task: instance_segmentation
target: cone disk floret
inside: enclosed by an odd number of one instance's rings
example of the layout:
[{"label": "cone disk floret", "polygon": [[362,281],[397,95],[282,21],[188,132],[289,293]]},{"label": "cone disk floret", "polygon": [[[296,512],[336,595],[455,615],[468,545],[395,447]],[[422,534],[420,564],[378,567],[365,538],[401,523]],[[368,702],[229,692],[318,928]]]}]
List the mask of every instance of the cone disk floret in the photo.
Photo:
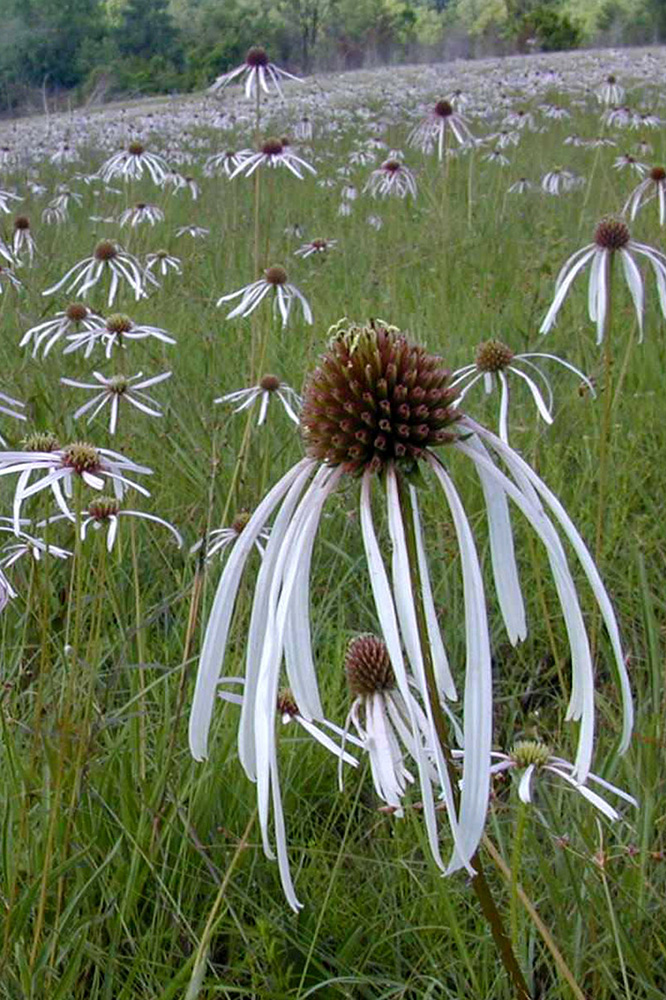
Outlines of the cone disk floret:
[{"label": "cone disk floret", "polygon": [[409,464],[423,455],[424,449],[454,441],[453,427],[462,414],[452,406],[458,393],[450,385],[450,372],[440,358],[411,343],[403,333],[379,320],[360,326],[343,320],[334,328],[328,351],[306,381],[301,423],[308,455],[332,466],[343,465],[346,472],[381,471],[387,463],[399,461]]},{"label": "cone disk floret", "polygon": [[666,170],[660,166],[656,166],[651,169],[650,174],[650,179],[657,184],[663,183],[666,179]]},{"label": "cone disk floret", "polygon": [[284,285],[287,281],[287,273],[285,269],[277,264],[268,268],[265,272],[265,278],[268,283],[275,285]]},{"label": "cone disk floret", "polygon": [[252,67],[264,67],[268,65],[269,61],[266,50],[260,46],[254,46],[249,49],[246,56],[246,64]]},{"label": "cone disk floret", "polygon": [[123,375],[116,375],[111,378],[108,385],[109,391],[118,395],[124,394],[127,390],[130,384],[128,378]]},{"label": "cone disk floret", "polygon": [[371,634],[364,634],[351,641],[348,646],[344,664],[344,669],[351,694],[355,697],[368,697],[378,692],[389,690],[395,687],[395,677],[386,645],[383,640]]},{"label": "cone disk floret", "polygon": [[94,256],[96,260],[104,262],[111,260],[116,257],[118,252],[117,248],[113,242],[109,240],[104,240],[98,243],[94,251]]},{"label": "cone disk floret", "polygon": [[131,141],[128,146],[128,152],[132,155],[137,157],[142,155],[145,151],[145,147],[141,142],[137,141]]},{"label": "cone disk floret", "polygon": [[451,116],[453,113],[453,108],[449,101],[445,100],[441,100],[436,103],[434,110],[435,115],[445,118]]},{"label": "cone disk floret", "polygon": [[65,311],[67,319],[73,322],[78,323],[82,322],[88,315],[89,310],[82,302],[72,302],[67,306]]},{"label": "cone disk floret", "polygon": [[551,756],[551,750],[548,745],[539,740],[520,740],[515,743],[511,750],[510,756],[518,766],[526,768],[531,765],[538,767],[544,766],[548,761]]},{"label": "cone disk floret", "polygon": [[33,452],[51,452],[56,451],[59,447],[59,443],[55,435],[50,432],[36,432],[23,439],[22,444],[24,451]]},{"label": "cone disk floret", "polygon": [[608,251],[614,252],[625,248],[630,241],[630,233],[626,224],[620,219],[610,217],[603,219],[597,224],[594,235],[594,242],[601,248]]},{"label": "cone disk floret", "polygon": [[120,503],[116,498],[104,495],[90,502],[88,509],[88,515],[98,521],[105,521],[113,516],[117,516],[120,510]]},{"label": "cone disk floret", "polygon": [[28,217],[24,215],[20,215],[15,217],[14,222],[14,226],[15,230],[30,230],[30,222]]},{"label": "cone disk floret", "polygon": [[100,457],[96,448],[88,443],[78,441],[67,445],[62,450],[62,464],[67,467],[71,467],[74,471],[80,475],[85,472],[93,473],[100,468]]},{"label": "cone disk floret", "polygon": [[266,374],[260,379],[259,385],[261,389],[270,392],[275,392],[280,387],[281,383],[278,377],[273,374]]},{"label": "cone disk floret", "polygon": [[274,137],[270,137],[264,141],[261,147],[261,152],[267,156],[279,156],[283,151],[283,143],[281,139]]},{"label": "cone disk floret", "polygon": [[298,707],[297,705],[292,692],[289,688],[284,688],[278,693],[277,702],[277,710],[280,715],[288,715],[295,718],[299,713]]},{"label": "cone disk floret", "polygon": [[109,332],[116,335],[121,335],[130,331],[133,325],[131,320],[126,314],[113,314],[106,319],[106,327]]},{"label": "cone disk floret", "polygon": [[396,159],[389,159],[382,164],[382,168],[385,172],[393,174],[399,171],[403,167],[400,161]]},{"label": "cone disk floret", "polygon": [[231,524],[231,529],[238,535],[240,535],[247,525],[250,519],[250,515],[249,511],[240,511],[235,516]]},{"label": "cone disk floret", "polygon": [[510,364],[514,356],[514,352],[506,345],[496,339],[491,339],[481,343],[477,346],[475,358],[477,369],[482,372],[495,373],[503,370]]}]

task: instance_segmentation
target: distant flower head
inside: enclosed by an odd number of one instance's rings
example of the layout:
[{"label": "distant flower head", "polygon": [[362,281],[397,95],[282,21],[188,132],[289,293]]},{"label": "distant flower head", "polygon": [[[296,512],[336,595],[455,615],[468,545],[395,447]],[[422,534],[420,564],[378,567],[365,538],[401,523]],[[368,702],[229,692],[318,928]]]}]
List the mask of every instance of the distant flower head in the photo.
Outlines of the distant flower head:
[{"label": "distant flower head", "polygon": [[131,141],[126,149],[115,154],[104,163],[98,173],[99,178],[106,183],[119,177],[125,180],[141,180],[145,170],[154,183],[161,187],[166,175],[169,171],[169,167],[165,159],[161,156],[146,150],[144,144],[139,141]]},{"label": "distant flower head", "polygon": [[158,286],[158,282],[152,274],[144,269],[138,259],[125,250],[114,241],[106,239],[98,243],[91,256],[77,263],[54,285],[45,290],[42,294],[46,296],[52,294],[67,284],[66,293],[76,292],[82,298],[107,275],[109,279],[108,306],[112,305],[122,284],[127,283],[132,291],[136,301],[147,297],[146,285]]},{"label": "distant flower head", "polygon": [[24,334],[19,343],[20,347],[28,346],[33,340],[33,357],[36,357],[43,345],[43,357],[46,357],[56,342],[62,338],[72,334],[78,334],[84,331],[88,332],[95,329],[103,320],[83,303],[74,301],[70,303],[64,310],[59,312],[51,319],[32,327]]},{"label": "distant flower head", "polygon": [[632,191],[623,208],[623,214],[629,214],[630,220],[633,221],[641,207],[656,198],[659,212],[659,223],[662,227],[666,220],[666,170],[661,166],[656,166],[651,169],[646,177]]},{"label": "distant flower head", "polygon": [[662,314],[666,317],[666,256],[656,249],[633,240],[626,224],[620,219],[610,217],[601,220],[595,230],[593,243],[587,245],[572,255],[564,264],[556,280],[554,299],[540,327],[540,333],[547,333],[555,323],[559,311],[576,277],[587,264],[591,263],[588,302],[589,319],[597,325],[597,344],[603,340],[608,309],[609,268],[615,254],[619,255],[625,279],[633,301],[639,328],[639,340],[643,339],[644,291],[643,280],[633,255],[637,254],[647,258],[654,272]]},{"label": "distant flower head", "polygon": [[408,144],[428,153],[436,144],[439,161],[443,159],[449,134],[460,144],[468,143],[473,138],[466,119],[456,110],[451,102],[447,100],[440,100],[434,106],[429,113],[410,133],[408,139]]},{"label": "distant flower head", "polygon": [[293,303],[298,301],[302,309],[305,322],[312,324],[313,320],[311,308],[302,293],[296,286],[289,282],[286,270],[278,264],[266,269],[263,277],[233,293],[221,296],[217,302],[218,307],[223,303],[239,297],[242,301],[227,315],[228,319],[249,316],[270,292],[274,292],[274,311],[281,314],[283,327],[287,325]]},{"label": "distant flower head", "polygon": [[294,252],[294,256],[299,256],[304,259],[314,255],[325,255],[328,251],[337,247],[338,241],[334,239],[315,238],[309,242],[305,243]]},{"label": "distant flower head", "polygon": [[238,154],[240,161],[236,167],[229,175],[230,179],[240,175],[249,177],[261,166],[273,168],[284,167],[298,179],[303,179],[303,170],[307,171],[314,175],[317,170],[287,147],[283,138],[272,138],[264,139],[258,151],[254,151],[250,149],[242,151]]},{"label": "distant flower head", "polygon": [[396,157],[385,161],[378,169],[373,171],[364,188],[364,193],[368,192],[374,197],[396,196],[404,199],[408,195],[416,197],[417,191],[416,182],[412,171]]},{"label": "distant flower head", "polygon": [[286,413],[295,423],[299,424],[299,416],[297,411],[300,409],[302,401],[300,397],[292,388],[281,382],[279,378],[272,374],[267,374],[262,377],[257,385],[249,388],[234,391],[214,400],[217,404],[221,403],[240,404],[235,406],[234,413],[240,412],[252,406],[256,401],[260,400],[259,414],[256,426],[261,426],[266,418],[270,399],[274,396],[279,399]]},{"label": "distant flower head", "polygon": [[60,380],[63,385],[95,391],[95,395],[75,411],[73,416],[75,420],[88,413],[88,424],[94,419],[108,402],[110,411],[109,432],[112,436],[116,432],[120,404],[123,400],[131,404],[137,409],[151,416],[159,417],[163,415],[156,401],[145,392],[146,389],[171,377],[171,371],[144,379],[142,371],[130,377],[121,374],[108,377],[96,371],[92,373],[97,383],[85,383],[63,377]]},{"label": "distant flower head", "polygon": [[617,82],[615,75],[609,74],[604,82],[598,89],[596,93],[597,98],[600,103],[606,106],[619,105],[624,100],[625,92],[624,88]]},{"label": "distant flower head", "polygon": [[159,206],[142,202],[139,202],[122,212],[118,219],[119,226],[129,225],[134,228],[144,223],[148,223],[153,227],[156,223],[164,221],[164,213]]},{"label": "distant flower head", "polygon": [[260,46],[253,46],[248,51],[244,63],[232,70],[218,77],[210,87],[210,92],[214,93],[219,91],[235,80],[239,80],[245,77],[245,94],[248,99],[256,95],[258,87],[266,94],[270,93],[270,85],[274,86],[278,94],[284,97],[279,82],[283,79],[290,79],[300,82],[299,78],[270,62],[266,50]]}]

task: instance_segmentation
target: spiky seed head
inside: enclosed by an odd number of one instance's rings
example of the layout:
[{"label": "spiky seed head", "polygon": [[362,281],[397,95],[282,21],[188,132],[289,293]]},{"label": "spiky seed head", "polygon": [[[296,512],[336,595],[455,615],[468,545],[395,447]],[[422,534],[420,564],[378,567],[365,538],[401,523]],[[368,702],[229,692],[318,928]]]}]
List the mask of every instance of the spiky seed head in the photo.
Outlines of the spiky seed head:
[{"label": "spiky seed head", "polygon": [[129,143],[128,148],[128,152],[133,156],[141,156],[145,151],[144,145],[140,142],[135,140]]},{"label": "spiky seed head", "polygon": [[275,156],[280,155],[283,151],[283,143],[281,139],[274,137],[269,137],[261,144],[261,152],[267,156]]},{"label": "spiky seed head", "polygon": [[248,51],[246,57],[246,64],[251,67],[255,68],[268,66],[269,60],[266,50],[260,46],[253,46]]},{"label": "spiky seed head", "polygon": [[364,634],[351,641],[348,646],[344,663],[344,669],[351,694],[355,697],[368,697],[378,692],[389,690],[395,687],[395,677],[386,645],[383,640],[371,634]]},{"label": "spiky seed head", "polygon": [[626,224],[620,219],[609,217],[603,219],[597,224],[594,235],[594,240],[598,247],[608,251],[613,252],[620,250],[626,247],[630,241],[630,233]]},{"label": "spiky seed head", "polygon": [[169,251],[162,249],[155,252],[155,257],[159,260],[163,260],[169,256]]},{"label": "spiky seed head", "polygon": [[134,211],[137,212],[141,212],[145,210],[147,206],[146,203],[142,202],[137,202],[134,207]]},{"label": "spiky seed head", "polygon": [[113,516],[117,516],[120,510],[120,503],[116,498],[104,495],[97,498],[90,503],[88,509],[88,515],[98,521],[104,521]]},{"label": "spiky seed head", "polygon": [[113,314],[107,318],[105,324],[108,331],[113,334],[120,335],[127,333],[132,329],[133,324],[130,318],[124,314]]},{"label": "spiky seed head", "polygon": [[397,172],[401,170],[402,166],[401,162],[396,159],[389,159],[382,164],[382,170],[388,173],[392,174]]},{"label": "spiky seed head", "polygon": [[24,215],[17,215],[14,220],[14,226],[15,230],[30,230],[30,222],[28,217]]},{"label": "spiky seed head", "polygon": [[36,432],[23,439],[22,444],[23,450],[30,452],[52,452],[58,450],[59,443],[55,435],[50,432]]},{"label": "spiky seed head", "polygon": [[124,375],[116,375],[109,380],[108,391],[115,394],[120,395],[124,394],[128,389],[130,384],[128,378]]},{"label": "spiky seed head", "polygon": [[283,716],[286,715],[293,717],[298,715],[299,711],[292,692],[289,688],[285,688],[279,691],[277,698],[277,709],[279,714]]},{"label": "spiky seed head", "polygon": [[96,448],[88,443],[78,441],[67,445],[62,450],[62,462],[63,466],[69,467],[79,474],[86,472],[94,472],[100,468],[100,457]]},{"label": "spiky seed head", "polygon": [[456,436],[453,429],[461,414],[453,405],[458,393],[450,387],[450,371],[440,358],[411,343],[403,333],[379,319],[362,326],[343,320],[333,328],[328,351],[306,381],[301,426],[308,455],[332,466],[342,465],[346,472],[361,474],[366,468],[375,473],[394,461],[410,464],[423,455],[424,449],[452,442]]},{"label": "spiky seed head", "polygon": [[515,743],[510,752],[510,756],[518,766],[526,768],[531,765],[541,767],[548,763],[548,761],[551,756],[551,750],[548,745],[539,740],[520,740]]},{"label": "spiky seed head", "polygon": [[436,116],[444,118],[451,116],[453,113],[453,108],[449,101],[445,100],[440,100],[435,104],[434,112]]},{"label": "spiky seed head", "polygon": [[656,166],[651,169],[650,174],[650,179],[658,184],[663,183],[666,179],[666,170],[660,166]]},{"label": "spiky seed head", "polygon": [[491,339],[481,343],[477,346],[475,358],[476,366],[479,371],[493,373],[501,371],[509,365],[514,356],[514,352],[506,345],[496,339]]},{"label": "spiky seed head", "polygon": [[268,283],[275,285],[284,285],[287,281],[287,271],[281,266],[275,265],[268,268],[265,272],[265,278]]},{"label": "spiky seed head", "polygon": [[615,75],[611,74],[610,73],[607,77],[607,83],[611,85],[615,84],[616,83],[616,79]]},{"label": "spiky seed head", "polygon": [[280,387],[281,383],[278,377],[272,374],[266,374],[261,379],[259,383],[260,388],[269,392],[274,392]]},{"label": "spiky seed head", "polygon": [[66,308],[65,312],[67,319],[73,322],[78,323],[82,322],[87,317],[89,312],[88,308],[84,303],[78,302],[71,302]]},{"label": "spiky seed head", "polygon": [[110,261],[116,257],[118,253],[118,250],[115,244],[109,240],[103,240],[96,245],[94,252],[94,256],[96,260],[104,262]]},{"label": "spiky seed head", "polygon": [[250,519],[250,514],[248,511],[244,510],[238,512],[231,523],[231,528],[237,535],[241,534],[247,525]]}]

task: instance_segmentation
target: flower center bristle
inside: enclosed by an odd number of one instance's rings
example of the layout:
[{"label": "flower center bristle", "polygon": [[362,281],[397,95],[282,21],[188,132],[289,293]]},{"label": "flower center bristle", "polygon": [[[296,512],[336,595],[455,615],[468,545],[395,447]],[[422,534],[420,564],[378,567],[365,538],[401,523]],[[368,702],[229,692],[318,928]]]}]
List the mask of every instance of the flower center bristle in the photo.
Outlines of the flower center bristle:
[{"label": "flower center bristle", "polygon": [[332,466],[342,465],[347,472],[360,473],[367,469],[376,473],[389,463],[399,461],[410,464],[423,456],[424,449],[455,441],[453,427],[462,415],[453,405],[459,391],[450,388],[450,373],[440,358],[413,344],[396,328],[376,319],[363,327],[343,320],[333,328],[329,349],[306,382],[301,423],[308,455]]},{"label": "flower center bristle", "polygon": [[492,339],[481,343],[477,346],[475,358],[476,366],[479,371],[495,373],[500,371],[507,367],[514,357],[514,353],[508,346],[497,340]]},{"label": "flower center bristle", "polygon": [[107,261],[111,260],[117,256],[118,251],[114,243],[109,240],[102,240],[96,247],[94,253],[95,259],[99,261]]},{"label": "flower center bristle", "polygon": [[275,156],[280,155],[283,151],[283,144],[280,138],[271,137],[265,140],[261,147],[261,152],[267,156]]},{"label": "flower center bristle", "polygon": [[129,382],[126,376],[122,375],[116,375],[109,380],[108,391],[115,394],[120,395],[124,394],[127,390],[129,386]]},{"label": "flower center bristle", "polygon": [[277,264],[268,268],[265,272],[266,281],[274,285],[284,285],[287,281],[287,273],[285,269]]},{"label": "flower center bristle", "polygon": [[139,202],[135,204],[134,208],[135,212],[141,212],[145,210],[147,206],[146,203],[140,202]]},{"label": "flower center bristle", "polygon": [[118,500],[113,497],[107,496],[101,496],[90,503],[88,509],[88,515],[98,521],[103,521],[108,519],[112,516],[117,516],[120,509],[120,504]]},{"label": "flower center bristle", "polygon": [[128,146],[128,151],[131,155],[136,156],[141,156],[145,152],[145,148],[143,144],[138,141],[131,141]]},{"label": "flower center bristle", "polygon": [[395,687],[395,677],[386,645],[383,640],[371,634],[364,634],[351,641],[346,652],[344,668],[350,692],[355,697],[368,697],[378,692],[389,690]]},{"label": "flower center bristle", "polygon": [[268,65],[269,61],[266,50],[260,46],[256,46],[249,49],[246,56],[246,64],[252,67],[264,67]]},{"label": "flower center bristle", "polygon": [[82,302],[73,302],[68,305],[65,311],[66,312],[66,316],[70,321],[78,323],[83,321],[88,316],[88,309]]},{"label": "flower center bristle", "polygon": [[113,314],[106,319],[106,327],[109,332],[116,335],[121,335],[130,331],[133,325],[131,320],[126,314]]},{"label": "flower center bristle", "polygon": [[260,389],[272,392],[276,391],[280,386],[280,381],[278,377],[272,374],[266,374],[261,379],[259,383]]},{"label": "flower center bristle", "polygon": [[666,171],[662,166],[658,166],[651,169],[650,174],[651,180],[658,184],[663,182],[666,178]]},{"label": "flower center bristle", "polygon": [[605,218],[598,223],[594,234],[595,243],[601,248],[612,252],[620,250],[626,247],[630,241],[630,233],[628,228],[622,220],[614,218]]},{"label": "flower center bristle", "polygon": [[289,688],[285,688],[278,693],[277,702],[277,709],[279,714],[294,717],[298,715],[299,711],[292,692]]},{"label": "flower center bristle", "polygon": [[247,511],[239,511],[236,515],[231,524],[231,529],[238,535],[240,535],[250,520],[250,513]]},{"label": "flower center bristle", "polygon": [[36,432],[26,437],[22,442],[23,450],[30,452],[53,452],[59,448],[59,444],[57,438],[50,432]]},{"label": "flower center bristle", "polygon": [[546,744],[539,740],[522,740],[516,742],[511,750],[510,755],[517,765],[521,767],[526,767],[533,765],[540,767],[545,765],[551,756],[551,750]]},{"label": "flower center bristle", "polygon": [[168,251],[161,249],[163,250],[158,250],[155,255],[157,259],[162,260],[166,259],[169,255]]},{"label": "flower center bristle", "polygon": [[326,249],[328,244],[327,239],[316,238],[311,241],[311,247],[318,251],[322,251]]},{"label": "flower center bristle", "polygon": [[609,74],[607,77],[607,83],[612,85],[616,83],[616,78],[613,74]]},{"label": "flower center bristle", "polygon": [[14,226],[15,230],[30,230],[30,222],[28,217],[23,215],[18,215],[14,220]]},{"label": "flower center bristle", "polygon": [[395,159],[391,159],[386,161],[382,164],[382,168],[385,172],[392,173],[398,172],[403,167],[399,160]]},{"label": "flower center bristle", "polygon": [[437,116],[442,117],[448,117],[453,114],[453,108],[449,101],[445,100],[441,100],[436,103],[434,111]]},{"label": "flower center bristle", "polygon": [[63,466],[70,467],[79,474],[86,472],[93,472],[100,468],[100,458],[97,449],[93,446],[85,442],[73,442],[62,449],[63,456],[62,461]]}]

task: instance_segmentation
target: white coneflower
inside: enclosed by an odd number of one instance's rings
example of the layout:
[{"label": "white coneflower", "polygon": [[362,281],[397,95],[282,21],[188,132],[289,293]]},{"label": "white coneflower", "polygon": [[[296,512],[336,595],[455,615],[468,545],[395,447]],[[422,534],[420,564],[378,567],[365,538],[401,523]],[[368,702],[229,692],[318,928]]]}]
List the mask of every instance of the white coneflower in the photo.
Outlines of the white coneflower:
[{"label": "white coneflower", "polygon": [[460,145],[470,142],[473,138],[466,119],[458,112],[454,108],[450,101],[442,100],[437,102],[431,111],[410,133],[408,139],[408,144],[428,153],[436,146],[439,160],[441,163],[445,152],[448,135],[451,134]]},{"label": "white coneflower", "polygon": [[275,64],[270,62],[266,50],[260,46],[253,46],[248,51],[244,63],[232,70],[219,76],[209,88],[210,92],[214,93],[223,89],[233,81],[245,78],[244,88],[246,97],[249,98],[255,95],[258,87],[266,94],[270,94],[270,85],[274,86],[278,94],[283,97],[280,81],[284,79],[289,79],[300,82],[300,78],[288,72]]},{"label": "white coneflower", "polygon": [[632,222],[642,205],[646,204],[653,199],[657,200],[659,215],[659,224],[663,227],[666,217],[666,170],[659,165],[651,169],[647,177],[642,180],[631,193],[623,208],[623,215],[628,213]]},{"label": "white coneflower", "polygon": [[630,154],[628,153],[616,158],[613,165],[614,169],[620,171],[626,169],[637,174],[640,178],[644,176],[648,169],[648,165],[640,161]]},{"label": "white coneflower", "polygon": [[14,223],[14,229],[11,248],[17,263],[22,262],[22,256],[26,256],[30,265],[33,263],[36,250],[36,244],[30,228],[30,221],[28,217],[24,215],[15,216]]},{"label": "white coneflower", "polygon": [[305,259],[311,256],[327,254],[329,250],[334,249],[338,244],[338,239],[333,239],[316,238],[306,243],[294,251],[294,255]]},{"label": "white coneflower", "polygon": [[[250,519],[251,514],[247,511],[240,511],[236,515],[229,526],[214,529],[191,546],[190,552],[195,553],[201,550],[205,543],[205,558],[207,562],[218,553],[222,554],[239,538]],[[255,539],[255,546],[260,555],[263,556],[264,550],[264,544],[270,536],[270,531],[264,528]]]},{"label": "white coneflower", "polygon": [[[518,796],[525,804],[532,804],[532,787],[535,777],[545,773],[554,775],[564,781],[610,820],[618,820],[620,816],[616,809],[585,784],[576,779],[574,765],[562,758],[553,755],[549,746],[538,740],[521,740],[516,742],[508,753],[492,752],[491,756],[497,761],[491,765],[491,774],[517,771],[522,772],[518,785]],[[635,807],[639,806],[636,799],[616,786],[589,771],[586,779]]]},{"label": "white coneflower", "polygon": [[299,417],[298,412],[302,404],[301,398],[295,390],[280,381],[278,377],[272,374],[267,374],[262,377],[257,385],[249,388],[234,391],[214,400],[216,404],[226,403],[235,404],[234,413],[240,412],[252,406],[256,401],[260,400],[259,414],[256,426],[261,426],[265,421],[267,414],[269,402],[272,396],[276,396],[281,402],[286,413],[295,423],[299,423]]},{"label": "white coneflower", "polygon": [[585,179],[568,170],[560,168],[557,168],[544,175],[541,182],[541,187],[546,193],[557,196],[564,192],[568,192],[581,187],[585,184]]},{"label": "white coneflower", "polygon": [[36,357],[43,344],[43,357],[46,357],[56,342],[60,339],[69,335],[92,331],[104,321],[82,302],[71,302],[64,311],[59,312],[51,319],[30,328],[22,337],[19,343],[20,347],[28,346],[33,340],[33,357]]},{"label": "white coneflower", "polygon": [[248,154],[248,151],[237,151],[225,150],[210,156],[205,160],[203,171],[205,176],[210,177],[222,172],[229,178],[240,165]]},{"label": "white coneflower", "polygon": [[10,269],[0,264],[0,295],[5,291],[5,286],[9,286],[15,289],[19,289],[23,287],[22,283],[13,273]]},{"label": "white coneflower", "polygon": [[100,320],[100,324],[83,331],[66,335],[69,342],[63,353],[68,354],[81,349],[84,350],[85,357],[89,357],[94,347],[99,343],[104,346],[106,357],[110,358],[114,348],[125,348],[131,341],[152,338],[168,344],[175,344],[176,340],[164,330],[152,325],[136,323],[128,316],[124,314],[118,313],[107,317],[106,320]]},{"label": "white coneflower", "polygon": [[162,156],[147,151],[141,141],[133,141],[129,143],[128,148],[115,154],[104,163],[98,172],[98,177],[106,183],[119,177],[126,181],[142,180],[145,171],[156,185],[161,186],[169,169],[167,162]]},{"label": "white coneflower", "polygon": [[[443,870],[470,869],[484,827],[490,788],[493,701],[490,646],[483,578],[471,527],[454,483],[434,449],[448,446],[470,459],[479,477],[486,504],[490,541],[490,556],[501,613],[512,644],[526,636],[526,622],[508,510],[510,499],[520,509],[546,547],[571,648],[572,689],[567,718],[581,721],[574,776],[583,783],[591,768],[594,728],[594,674],[584,620],[558,528],[574,550],[597,601],[610,639],[623,702],[622,750],[628,746],[633,717],[628,678],[613,609],[586,546],[555,496],[522,458],[496,436],[460,413],[445,363],[379,320],[361,328],[343,320],[332,332],[329,349],[306,382],[301,422],[308,455],[289,470],[259,504],[226,560],[204,637],[189,727],[190,749],[197,761],[206,757],[209,730],[242,572],[258,534],[275,515],[256,584],[246,643],[246,673],[238,739],[239,758],[248,776],[257,783],[259,822],[267,850],[271,793],[276,818],[282,814],[272,777],[276,753],[275,730],[276,701],[282,662],[300,714],[309,721],[323,719],[309,625],[309,576],[314,543],[325,503],[347,474],[361,480],[360,522],[375,610],[412,734],[420,732],[413,706],[414,690],[427,718],[427,739],[414,739],[414,758],[420,782],[427,836],[434,859]],[[434,717],[437,699],[455,699],[456,692],[436,614],[416,489],[403,479],[419,462],[429,470],[442,492],[458,539],[465,608],[466,664],[463,705],[464,760],[459,807],[455,803]],[[389,576],[374,527],[372,485],[385,492],[391,567]],[[441,858],[432,775],[437,774],[437,797],[443,798],[454,844],[448,869]],[[299,906],[286,862],[284,826],[276,830],[282,882],[292,907]],[[414,585],[423,611],[423,630],[418,625]],[[431,682],[427,678],[425,656],[432,658]]]},{"label": "white coneflower", "polygon": [[180,237],[186,235],[196,239],[199,238],[204,238],[210,234],[210,228],[197,225],[186,225],[177,228],[175,233],[176,237]]},{"label": "white coneflower", "polygon": [[122,212],[117,221],[121,227],[129,224],[133,228],[145,223],[149,223],[153,227],[156,223],[164,221],[165,216],[163,210],[157,205],[140,202]]},{"label": "white coneflower", "polygon": [[[45,489],[50,489],[62,513],[72,521],[74,517],[65,500],[72,497],[74,480],[77,476],[89,487],[98,491],[102,490],[107,480],[111,482],[116,497],[121,500],[127,488],[135,489],[149,497],[149,491],[139,484],[127,478],[127,474],[152,474],[152,470],[133,462],[117,452],[79,441],[60,447],[51,435],[35,434],[26,440],[24,450],[0,452],[0,476],[19,474],[13,500],[13,521],[16,533],[20,530],[20,509],[26,499]],[[45,473],[42,477],[30,485],[29,480],[33,473]]]},{"label": "white coneflower", "polygon": [[501,167],[505,167],[509,165],[510,161],[508,157],[504,154],[500,148],[495,148],[482,156],[483,161],[491,163]]},{"label": "white coneflower", "polygon": [[417,194],[417,188],[414,176],[410,169],[398,159],[388,159],[382,163],[380,167],[372,172],[363,190],[369,193],[374,197],[381,197],[396,196],[404,199],[408,195],[415,198]]},{"label": "white coneflower", "polygon": [[619,254],[623,271],[634,305],[639,328],[639,341],[643,340],[644,293],[643,280],[633,255],[637,254],[647,258],[654,272],[662,315],[666,318],[666,256],[659,251],[645,244],[632,241],[628,227],[619,219],[607,218],[600,221],[595,229],[594,242],[578,250],[565,262],[556,279],[554,299],[540,327],[540,333],[547,333],[555,323],[558,313],[575,278],[587,264],[591,263],[588,299],[588,309],[590,320],[596,323],[598,345],[603,341],[608,305],[608,272],[614,254]]},{"label": "white coneflower", "polygon": [[11,247],[0,237],[0,260],[4,260],[6,264],[13,268],[18,265]]},{"label": "white coneflower", "polygon": [[314,132],[312,121],[306,114],[296,124],[294,128],[294,135],[297,140],[301,142],[309,142],[312,140]]},{"label": "white coneflower", "polygon": [[[13,540],[3,545],[0,551],[0,568],[9,568],[26,555],[30,556],[35,562],[39,562],[44,554],[63,560],[72,555],[71,551],[52,544],[29,534],[20,528],[18,533],[15,533],[12,521],[8,518],[1,518],[8,523],[0,525],[0,531],[12,532]],[[21,525],[28,522],[21,520]],[[38,527],[42,527],[41,523]]]},{"label": "white coneflower", "polygon": [[298,156],[284,144],[284,140],[277,138],[268,138],[261,145],[259,150],[255,151],[250,149],[241,151],[241,161],[230,175],[230,180],[238,176],[250,177],[260,166],[272,168],[285,167],[294,177],[303,180],[303,170],[316,174],[315,168]]},{"label": "white coneflower", "polygon": [[[499,384],[500,396],[499,433],[502,440],[508,443],[509,386],[507,373],[511,373],[522,380],[529,389],[540,417],[548,424],[552,423],[553,394],[549,379],[532,359],[542,359],[556,362],[575,374],[594,396],[594,388],[590,380],[574,365],[554,355],[534,352],[516,354],[506,345],[495,339],[480,343],[476,350],[475,362],[453,372],[451,387],[459,388],[458,406],[472,387],[482,380],[487,394],[491,393],[495,385]],[[546,393],[545,400],[539,382],[541,382]]]},{"label": "white coneflower", "polygon": [[15,206],[11,206],[11,202],[22,202],[24,199],[12,192],[0,189],[0,212],[7,214],[11,214]]},{"label": "white coneflower", "polygon": [[89,290],[100,282],[105,276],[109,277],[109,293],[107,302],[109,306],[113,304],[122,282],[127,282],[137,301],[147,297],[146,284],[159,285],[153,274],[145,271],[137,258],[130,254],[113,240],[103,240],[97,244],[92,255],[75,264],[57,283],[44,291],[43,295],[50,295],[67,285],[66,293],[76,292],[84,298]]},{"label": "white coneflower", "polygon": [[159,524],[167,529],[173,536],[179,548],[182,547],[183,541],[182,536],[172,524],[159,516],[142,511],[122,508],[117,497],[102,496],[90,502],[87,511],[81,513],[81,538],[85,540],[87,530],[91,527],[95,530],[107,529],[107,546],[108,552],[112,550],[118,532],[119,518],[131,517],[145,520]]},{"label": "white coneflower", "polygon": [[65,142],[49,156],[49,162],[57,166],[79,162],[81,158],[77,150],[66,142]]},{"label": "white coneflower", "polygon": [[306,299],[296,286],[288,282],[287,273],[284,268],[275,264],[264,271],[264,277],[245,286],[237,291],[220,297],[217,302],[218,307],[223,303],[240,297],[241,301],[232,311],[227,314],[227,319],[239,317],[248,317],[254,310],[272,290],[275,294],[273,302],[274,311],[280,313],[283,326],[286,326],[293,303],[298,300],[302,309],[305,322],[312,325],[313,319],[312,312]]},{"label": "white coneflower", "polygon": [[85,383],[61,376],[60,382],[65,385],[95,391],[95,395],[75,411],[73,418],[77,419],[89,412],[88,423],[92,421],[108,402],[110,408],[109,431],[111,435],[116,433],[120,402],[125,400],[140,411],[152,416],[159,417],[163,416],[158,403],[149,395],[144,390],[162,382],[171,377],[171,371],[143,379],[143,371],[131,376],[119,375],[107,377],[94,370],[93,376],[97,381],[93,383]]},{"label": "white coneflower", "polygon": [[145,269],[148,273],[154,269],[159,271],[161,276],[164,277],[171,271],[178,275],[182,274],[181,263],[181,259],[163,249],[146,254],[146,264]]},{"label": "white coneflower", "polygon": [[597,99],[601,104],[608,106],[619,105],[624,100],[625,92],[624,88],[618,83],[615,75],[609,74],[604,82],[598,89],[596,93]]},{"label": "white coneflower", "polygon": [[531,181],[524,177],[521,177],[507,189],[507,193],[512,194],[523,194],[535,190],[536,186]]}]

